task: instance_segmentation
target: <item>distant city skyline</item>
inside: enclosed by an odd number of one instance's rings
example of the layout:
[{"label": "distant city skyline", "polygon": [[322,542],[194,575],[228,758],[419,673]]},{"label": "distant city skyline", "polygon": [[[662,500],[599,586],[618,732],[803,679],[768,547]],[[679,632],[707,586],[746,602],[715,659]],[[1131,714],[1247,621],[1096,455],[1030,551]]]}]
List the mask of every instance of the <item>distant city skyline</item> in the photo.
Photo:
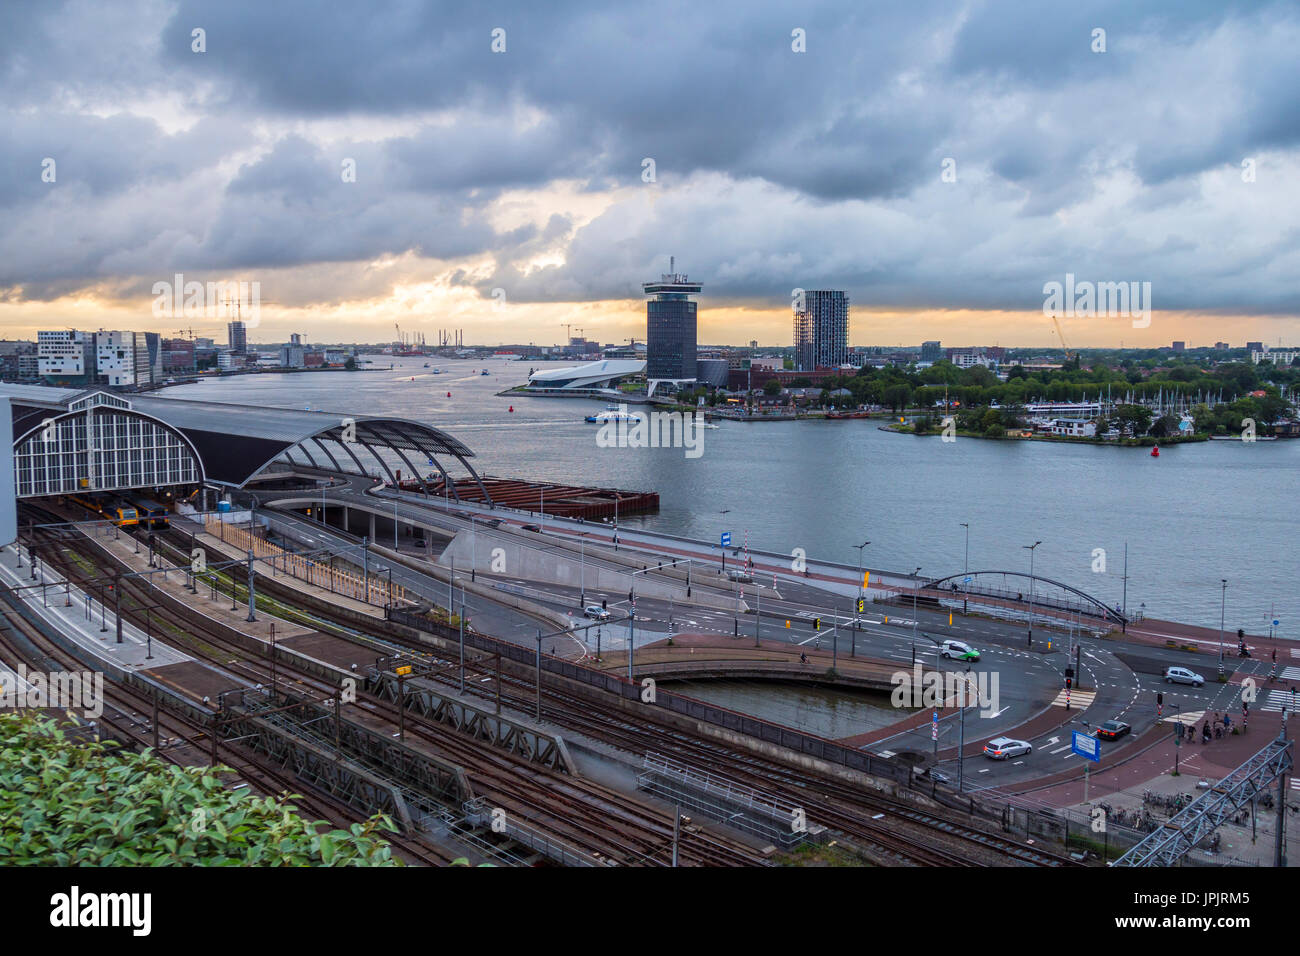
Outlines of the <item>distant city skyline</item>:
[{"label": "distant city skyline", "polygon": [[[534,318],[505,324],[487,305],[480,321],[465,313],[423,322],[408,313],[377,317],[367,308],[365,321],[347,319],[344,309],[328,319],[315,309],[310,315],[263,305],[261,321],[246,324],[249,345],[285,343],[296,333],[313,342],[379,344],[395,341],[394,322],[406,332],[424,332],[432,346],[437,330],[463,328],[465,346],[534,343],[540,346],[564,344],[566,321],[588,338],[606,345],[646,340],[645,298],[639,295],[620,302],[518,307]],[[960,346],[995,345],[1016,348],[1060,348],[1060,342],[1050,320],[1039,311],[1021,314],[956,312],[939,316],[884,311],[855,303],[850,313],[849,348],[915,346],[934,339]],[[1127,317],[1061,319],[1070,348],[1160,348],[1182,340],[1190,350],[1226,340],[1232,348],[1245,348],[1251,340],[1273,347],[1300,342],[1300,321],[1286,317],[1169,315],[1156,310],[1150,329],[1133,329]],[[224,317],[154,320],[146,299],[138,309],[115,304],[100,309],[82,299],[67,311],[33,305],[18,308],[25,314],[20,325],[13,320],[14,305],[0,302],[0,339],[35,339],[37,331],[57,329],[131,329],[173,336],[183,329],[226,343],[228,321]],[[764,348],[791,346],[791,307],[785,300],[769,309],[718,306],[706,292],[699,300],[697,340],[701,344],[745,347],[754,339]]]}]

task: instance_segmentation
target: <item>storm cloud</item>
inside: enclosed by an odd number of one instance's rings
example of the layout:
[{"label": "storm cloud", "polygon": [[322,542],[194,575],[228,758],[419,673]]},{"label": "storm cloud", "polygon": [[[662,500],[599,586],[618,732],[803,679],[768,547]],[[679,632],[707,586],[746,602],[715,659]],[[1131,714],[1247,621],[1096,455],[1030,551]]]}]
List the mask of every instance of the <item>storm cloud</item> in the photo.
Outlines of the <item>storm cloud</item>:
[{"label": "storm cloud", "polygon": [[440,280],[487,299],[497,286],[518,302],[590,302],[631,297],[674,256],[705,283],[712,304],[780,306],[795,286],[848,288],[856,305],[912,309],[1037,309],[1043,283],[1071,272],[1088,279],[1152,281],[1159,308],[1300,315],[1300,257],[1300,13],[1294,4],[1177,0],[1079,3],[911,2],[905,4],[597,3],[165,3],[146,0],[105,7],[84,1],[10,6],[0,41],[0,301],[49,300],[87,290],[126,297],[148,288],[150,277],[308,270],[313,281],[288,282],[269,297],[299,307],[377,293],[373,262],[405,256],[404,279]]}]

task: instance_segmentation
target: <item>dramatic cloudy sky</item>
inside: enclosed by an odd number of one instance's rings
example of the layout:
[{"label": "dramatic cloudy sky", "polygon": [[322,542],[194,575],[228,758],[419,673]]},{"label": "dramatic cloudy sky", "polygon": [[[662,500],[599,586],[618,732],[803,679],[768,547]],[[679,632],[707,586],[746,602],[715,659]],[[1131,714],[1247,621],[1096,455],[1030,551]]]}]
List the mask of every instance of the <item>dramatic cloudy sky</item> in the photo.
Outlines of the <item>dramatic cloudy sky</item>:
[{"label": "dramatic cloudy sky", "polygon": [[[277,341],[298,330],[319,341],[391,339],[395,322],[414,332],[463,327],[467,342],[559,341],[565,321],[606,342],[645,334],[640,283],[668,269],[668,257],[703,284],[700,339],[707,342],[788,343],[792,288],[843,288],[853,297],[853,343],[1052,344],[1056,335],[1043,313],[1043,284],[1073,272],[1082,281],[1150,281],[1155,315],[1147,330],[1122,317],[1066,319],[1066,341],[1081,345],[1300,339],[1300,4],[1224,0],[766,3],[744,2],[544,3],[73,2],[7,3],[0,38],[0,336],[30,335],[37,327],[219,328],[214,318],[152,315],[154,284],[182,272],[187,279],[259,281],[262,313],[254,341]],[[206,52],[193,52],[195,28],[205,30]],[[492,52],[495,29],[504,29],[505,52]],[[793,31],[803,30],[807,52],[793,51]]]}]

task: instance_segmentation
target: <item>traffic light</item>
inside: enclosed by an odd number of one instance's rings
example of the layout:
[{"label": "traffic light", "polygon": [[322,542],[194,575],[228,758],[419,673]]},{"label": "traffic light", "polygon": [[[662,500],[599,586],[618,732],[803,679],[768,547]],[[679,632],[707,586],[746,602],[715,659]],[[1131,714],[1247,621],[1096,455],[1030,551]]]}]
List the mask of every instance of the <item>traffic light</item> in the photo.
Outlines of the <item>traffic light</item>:
[{"label": "traffic light", "polygon": [[1065,686],[1067,690],[1072,689],[1072,677],[1067,676],[1065,680]]},{"label": "traffic light", "polygon": [[607,608],[607,599],[602,599],[602,603],[601,604],[602,610],[608,609]]},{"label": "traffic light", "polygon": [[1158,706],[1163,706],[1163,693],[1158,691],[1157,696],[1157,702]]},{"label": "traffic light", "polygon": [[819,632],[821,625],[821,621],[820,617],[815,617],[813,620],[814,630]]},{"label": "traffic light", "polygon": [[865,609],[865,598],[857,598],[857,613],[863,613]]}]

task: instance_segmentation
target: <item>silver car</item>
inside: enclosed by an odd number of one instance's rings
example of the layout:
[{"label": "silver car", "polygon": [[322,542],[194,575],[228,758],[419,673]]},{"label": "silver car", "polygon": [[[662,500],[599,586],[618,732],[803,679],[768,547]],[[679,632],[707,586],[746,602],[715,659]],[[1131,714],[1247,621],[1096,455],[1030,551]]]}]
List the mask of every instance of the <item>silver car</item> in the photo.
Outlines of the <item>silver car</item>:
[{"label": "silver car", "polygon": [[1187,668],[1179,666],[1171,666],[1165,670],[1164,678],[1167,683],[1179,683],[1190,684],[1199,688],[1204,684],[1205,680],[1203,676],[1194,672]]},{"label": "silver car", "polygon": [[1006,759],[1032,752],[1032,747],[1028,742],[1005,737],[1000,737],[989,741],[984,748],[983,753],[992,759]]}]

